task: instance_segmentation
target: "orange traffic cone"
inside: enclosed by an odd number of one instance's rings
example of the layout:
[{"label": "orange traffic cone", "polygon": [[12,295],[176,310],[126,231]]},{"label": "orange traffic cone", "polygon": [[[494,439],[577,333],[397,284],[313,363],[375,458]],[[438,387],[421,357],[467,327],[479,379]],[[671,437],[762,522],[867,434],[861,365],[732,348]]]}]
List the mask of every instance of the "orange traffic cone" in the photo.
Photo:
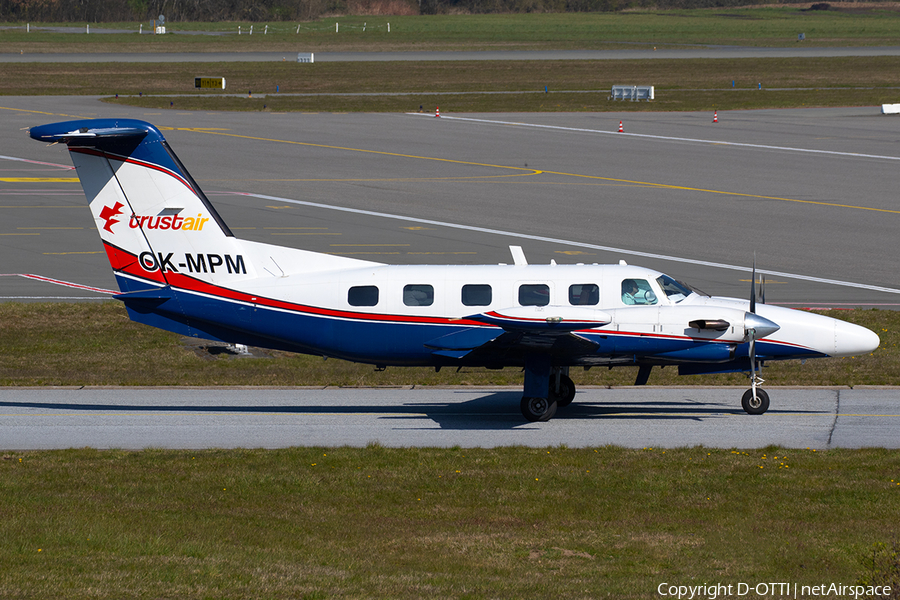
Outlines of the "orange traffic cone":
[{"label": "orange traffic cone", "polygon": [[713,123],[717,123],[718,121],[717,115],[717,111],[718,110],[714,111],[714,116]]},{"label": "orange traffic cone", "polygon": [[619,124],[618,132],[624,132],[623,123],[621,120]]},{"label": "orange traffic cone", "polygon": [[438,118],[440,117],[439,107],[436,107],[435,117]]}]

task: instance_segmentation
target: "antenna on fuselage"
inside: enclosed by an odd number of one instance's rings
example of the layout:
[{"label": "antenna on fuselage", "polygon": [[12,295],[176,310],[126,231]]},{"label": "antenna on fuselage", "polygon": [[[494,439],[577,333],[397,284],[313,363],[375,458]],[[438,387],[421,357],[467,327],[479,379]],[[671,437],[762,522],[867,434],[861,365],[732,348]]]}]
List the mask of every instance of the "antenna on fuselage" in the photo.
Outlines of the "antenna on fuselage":
[{"label": "antenna on fuselage", "polygon": [[510,245],[509,248],[514,261],[514,266],[527,266],[528,263],[523,250],[521,246],[514,246]]}]

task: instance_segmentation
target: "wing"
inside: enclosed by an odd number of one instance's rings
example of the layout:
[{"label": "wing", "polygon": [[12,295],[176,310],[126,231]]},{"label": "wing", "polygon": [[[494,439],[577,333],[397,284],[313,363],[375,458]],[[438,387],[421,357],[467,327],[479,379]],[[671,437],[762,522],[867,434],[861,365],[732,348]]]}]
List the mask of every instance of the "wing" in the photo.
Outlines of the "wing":
[{"label": "wing", "polygon": [[487,363],[514,360],[529,353],[544,353],[559,358],[582,355],[595,352],[600,345],[579,335],[575,331],[600,327],[611,323],[611,317],[605,312],[591,308],[560,306],[529,306],[497,310],[465,317],[465,320],[483,323],[489,327],[472,327],[431,340],[425,344],[435,355],[458,359],[474,360]]}]

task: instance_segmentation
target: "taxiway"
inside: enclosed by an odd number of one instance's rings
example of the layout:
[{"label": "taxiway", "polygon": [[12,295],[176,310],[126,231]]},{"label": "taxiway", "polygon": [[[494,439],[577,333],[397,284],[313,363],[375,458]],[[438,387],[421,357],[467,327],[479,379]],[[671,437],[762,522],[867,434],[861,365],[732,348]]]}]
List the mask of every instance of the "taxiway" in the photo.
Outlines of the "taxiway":
[{"label": "taxiway", "polygon": [[20,450],[83,447],[135,449],[152,448],[215,448],[315,446],[363,446],[373,443],[394,447],[492,447],[504,445],[590,447],[610,444],[633,448],[696,446],[751,449],[770,445],[815,449],[871,447],[900,448],[900,406],[897,389],[859,388],[770,388],[772,408],[762,416],[746,415],[738,404],[741,388],[582,388],[573,403],[548,423],[525,423],[519,410],[520,388],[293,388],[289,389],[181,388],[54,388],[32,389],[0,388],[0,450]]}]

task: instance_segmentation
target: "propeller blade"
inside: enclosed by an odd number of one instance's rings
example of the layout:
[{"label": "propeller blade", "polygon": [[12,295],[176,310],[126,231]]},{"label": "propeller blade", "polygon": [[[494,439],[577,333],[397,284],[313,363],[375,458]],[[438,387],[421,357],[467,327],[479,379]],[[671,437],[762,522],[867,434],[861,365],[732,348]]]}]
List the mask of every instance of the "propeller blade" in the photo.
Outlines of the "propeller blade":
[{"label": "propeller blade", "polygon": [[750,312],[755,314],[756,302],[756,256],[754,251],[754,257],[753,264],[751,281],[750,300]]},{"label": "propeller blade", "polygon": [[759,289],[760,303],[762,304],[766,304],[765,295],[765,286],[766,280],[764,274],[761,274],[760,277],[760,291]]}]

